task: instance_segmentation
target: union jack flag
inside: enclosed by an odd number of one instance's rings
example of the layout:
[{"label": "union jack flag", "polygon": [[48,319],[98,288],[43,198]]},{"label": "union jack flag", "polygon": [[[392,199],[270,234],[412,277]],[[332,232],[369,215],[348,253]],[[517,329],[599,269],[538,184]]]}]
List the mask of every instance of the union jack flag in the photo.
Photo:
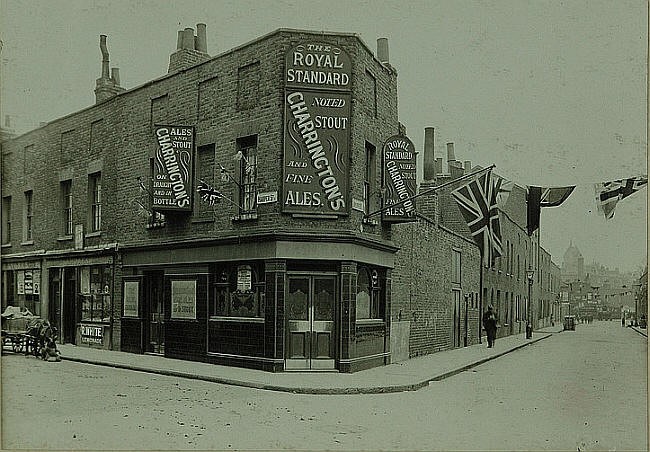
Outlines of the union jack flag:
[{"label": "union jack flag", "polygon": [[480,248],[484,266],[492,266],[496,258],[503,255],[497,199],[503,178],[492,177],[490,169],[468,183],[451,192],[466,222],[475,241]]},{"label": "union jack flag", "polygon": [[606,219],[611,219],[614,215],[614,210],[618,201],[627,197],[646,186],[648,181],[647,175],[625,179],[612,181],[595,184],[595,188],[598,211],[604,215]]},{"label": "union jack flag", "polygon": [[527,193],[527,230],[529,237],[540,227],[540,219],[541,207],[555,207],[560,205],[568,198],[575,188],[575,186],[555,187],[550,187],[528,186]]},{"label": "union jack flag", "polygon": [[201,199],[209,205],[214,206],[218,201],[224,197],[222,193],[204,181],[202,179],[197,186],[197,191],[200,195]]}]

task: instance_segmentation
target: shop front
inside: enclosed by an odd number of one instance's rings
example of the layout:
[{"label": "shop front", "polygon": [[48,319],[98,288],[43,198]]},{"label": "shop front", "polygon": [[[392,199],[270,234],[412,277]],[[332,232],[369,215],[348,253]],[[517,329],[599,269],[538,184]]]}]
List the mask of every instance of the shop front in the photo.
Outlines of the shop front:
[{"label": "shop front", "polygon": [[[121,350],[137,353],[153,353],[173,358],[276,371],[337,371],[348,372],[387,363],[389,359],[389,306],[391,253],[387,250],[368,251],[356,245],[336,243],[325,256],[350,254],[363,258],[357,262],[332,259],[307,259],[299,255],[308,248],[293,244],[291,253],[276,257],[285,245],[277,242],[262,244],[219,245],[197,248],[123,250],[122,289]],[[209,261],[215,256],[229,256],[231,260]],[[276,254],[267,258],[266,252]]]},{"label": "shop front", "polygon": [[48,319],[59,332],[59,342],[64,343],[97,348],[112,349],[114,324],[113,308],[114,304],[114,256],[91,256],[93,257],[57,258],[48,258],[44,264],[48,277]]},{"label": "shop front", "polygon": [[35,260],[32,258],[25,260],[15,260],[4,258],[2,265],[2,312],[8,306],[20,307],[22,311],[27,310],[37,316],[47,316],[47,309],[42,302],[43,298],[41,279],[42,281],[42,263],[41,259]]}]

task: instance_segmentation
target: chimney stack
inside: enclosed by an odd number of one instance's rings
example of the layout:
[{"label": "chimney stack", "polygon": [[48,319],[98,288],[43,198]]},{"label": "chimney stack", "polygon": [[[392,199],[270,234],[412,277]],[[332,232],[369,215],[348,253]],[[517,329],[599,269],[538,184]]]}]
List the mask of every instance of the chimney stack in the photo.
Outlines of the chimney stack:
[{"label": "chimney stack", "polygon": [[448,170],[451,175],[451,167],[455,164],[454,143],[450,142],[446,144],[447,148],[447,154]]},{"label": "chimney stack", "polygon": [[388,38],[384,37],[377,39],[377,57],[382,64],[389,64],[389,53]]},{"label": "chimney stack", "polygon": [[125,90],[120,85],[119,68],[112,68],[112,76],[109,72],[109,53],[107,47],[107,35],[100,35],[100,50],[102,54],[102,66],[101,77],[96,80],[96,87],[94,91],[96,98],[96,103],[103,101]]},{"label": "chimney stack", "polygon": [[434,127],[425,127],[424,148],[424,180],[433,180],[437,175],[435,171],[434,158]]},{"label": "chimney stack", "polygon": [[175,52],[170,55],[170,60],[168,68],[168,73],[186,69],[209,59],[210,57],[207,52],[206,24],[200,23],[196,25],[196,36],[193,28],[187,27],[183,30],[178,31],[177,38],[177,47]]}]

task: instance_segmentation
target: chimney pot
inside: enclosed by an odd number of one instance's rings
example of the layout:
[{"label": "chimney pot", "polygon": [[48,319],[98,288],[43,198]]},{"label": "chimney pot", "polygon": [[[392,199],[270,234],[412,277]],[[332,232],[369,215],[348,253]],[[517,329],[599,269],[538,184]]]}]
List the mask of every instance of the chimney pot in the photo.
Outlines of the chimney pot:
[{"label": "chimney pot", "polygon": [[184,29],[183,36],[183,41],[182,48],[185,49],[194,50],[194,32],[193,28],[189,27],[188,27]]},{"label": "chimney pot", "polygon": [[114,67],[114,68],[111,69],[111,78],[116,86],[119,86],[120,84],[120,77],[119,68]]},{"label": "chimney pot", "polygon": [[197,35],[196,50],[207,54],[207,46],[206,23],[199,23],[196,25],[197,31]]},{"label": "chimney pot", "polygon": [[179,50],[183,48],[183,37],[184,33],[183,30],[179,30],[177,36],[177,50]]},{"label": "chimney pot", "polygon": [[389,64],[389,53],[388,38],[383,37],[377,39],[377,57],[381,63],[385,64]]},{"label": "chimney pot", "polygon": [[106,35],[100,35],[100,48],[102,55],[102,68],[101,79],[109,79],[109,55],[106,43],[107,37]]},{"label": "chimney pot", "polygon": [[468,160],[464,161],[464,168],[466,173],[470,172],[471,168],[471,161],[466,161]]},{"label": "chimney pot", "polygon": [[436,175],[434,161],[435,161],[434,150],[434,127],[425,127],[424,148],[424,180],[431,180],[435,179]]},{"label": "chimney pot", "polygon": [[5,115],[5,126],[6,128],[10,128],[11,126],[10,115]]}]

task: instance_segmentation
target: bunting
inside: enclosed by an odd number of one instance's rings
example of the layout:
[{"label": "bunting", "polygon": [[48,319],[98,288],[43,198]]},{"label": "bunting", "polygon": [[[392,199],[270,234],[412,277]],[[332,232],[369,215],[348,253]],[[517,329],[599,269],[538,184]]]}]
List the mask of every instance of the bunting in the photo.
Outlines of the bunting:
[{"label": "bunting", "polygon": [[617,180],[595,184],[596,201],[598,210],[607,219],[613,218],[615,208],[619,200],[621,200],[627,197],[646,186],[648,181],[647,175],[643,175],[626,179]]},{"label": "bunting", "polygon": [[569,196],[575,188],[575,186],[557,187],[548,187],[528,186],[527,197],[527,230],[529,237],[539,228],[541,207],[553,207],[561,205]]},{"label": "bunting", "polygon": [[468,183],[451,192],[469,228],[471,233],[481,252],[484,265],[490,266],[494,265],[494,260],[502,254],[501,234],[497,201],[498,190],[501,179],[492,176],[490,169]]}]

